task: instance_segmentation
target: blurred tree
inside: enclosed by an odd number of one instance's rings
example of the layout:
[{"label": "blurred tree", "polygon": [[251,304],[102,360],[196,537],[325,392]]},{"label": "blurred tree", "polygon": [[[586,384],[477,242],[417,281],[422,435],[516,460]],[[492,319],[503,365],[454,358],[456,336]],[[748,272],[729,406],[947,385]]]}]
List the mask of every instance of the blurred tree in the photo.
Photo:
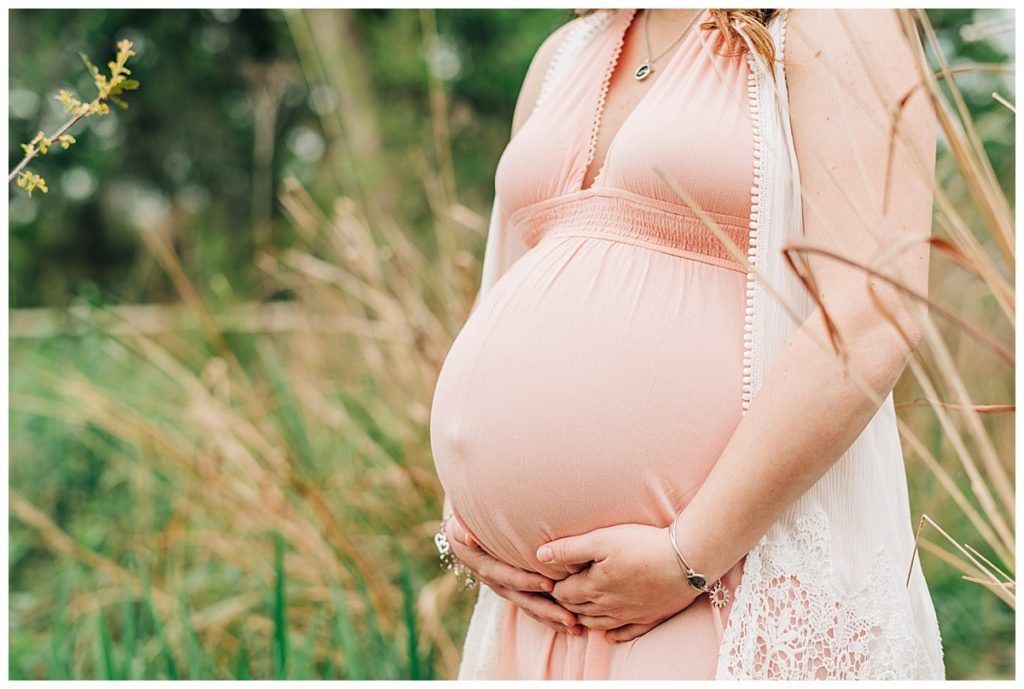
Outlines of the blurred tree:
[{"label": "blurred tree", "polygon": [[[430,217],[422,180],[411,157],[419,151],[436,166],[428,69],[445,89],[455,189],[462,203],[485,210],[492,198],[494,167],[507,140],[516,96],[533,54],[550,32],[573,15],[572,10],[436,10],[437,41],[428,56],[421,9],[279,11],[224,9],[182,10],[13,10],[10,15],[10,161],[21,159],[18,144],[57,123],[62,113],[53,97],[62,86],[85,92],[90,83],[77,52],[96,55],[122,35],[136,42],[135,73],[143,82],[131,109],[87,124],[77,145],[53,160],[39,160],[38,170],[51,184],[49,196],[10,199],[11,307],[65,304],[86,285],[95,285],[107,299],[144,302],[176,299],[175,293],[135,234],[143,228],[165,233],[174,243],[191,278],[216,302],[267,297],[254,267],[256,253],[289,244],[291,229],[281,220],[275,197],[285,174],[296,175],[325,205],[340,193],[359,199],[367,192],[413,233]],[[1013,130],[993,90],[1013,100],[1013,73],[994,71],[961,72],[956,76],[999,176],[1012,200],[1014,173]],[[928,10],[942,45],[954,64],[1005,64],[1013,49],[1012,33],[993,11],[970,9]]]}]

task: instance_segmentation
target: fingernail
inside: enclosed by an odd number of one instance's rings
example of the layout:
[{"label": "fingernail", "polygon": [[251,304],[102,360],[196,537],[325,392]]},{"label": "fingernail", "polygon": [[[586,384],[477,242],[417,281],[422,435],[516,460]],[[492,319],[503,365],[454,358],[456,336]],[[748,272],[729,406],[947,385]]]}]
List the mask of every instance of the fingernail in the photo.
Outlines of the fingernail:
[{"label": "fingernail", "polygon": [[543,546],[537,551],[537,556],[540,561],[547,562],[551,561],[553,557],[553,552],[551,546]]},{"label": "fingernail", "polygon": [[550,592],[553,590],[553,586],[552,582],[548,581],[544,580],[541,585],[544,590]]}]

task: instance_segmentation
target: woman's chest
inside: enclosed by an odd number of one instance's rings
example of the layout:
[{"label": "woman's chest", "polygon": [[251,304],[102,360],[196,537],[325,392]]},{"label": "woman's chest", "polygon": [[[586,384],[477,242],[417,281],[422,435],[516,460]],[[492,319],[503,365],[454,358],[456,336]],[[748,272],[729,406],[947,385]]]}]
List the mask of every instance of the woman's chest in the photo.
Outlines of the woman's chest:
[{"label": "woman's chest", "polygon": [[633,78],[633,65],[621,51],[622,17],[615,17],[606,31],[594,38],[509,143],[499,159],[495,181],[496,193],[510,214],[533,204],[602,187],[620,189],[664,202],[686,206],[685,202],[672,188],[673,183],[683,188],[702,209],[740,218],[749,218],[754,170],[753,146],[757,119],[753,116],[749,66],[745,56],[722,56],[721,34],[716,30],[697,31],[657,68],[664,71],[645,93],[632,83],[627,91],[622,85]]}]

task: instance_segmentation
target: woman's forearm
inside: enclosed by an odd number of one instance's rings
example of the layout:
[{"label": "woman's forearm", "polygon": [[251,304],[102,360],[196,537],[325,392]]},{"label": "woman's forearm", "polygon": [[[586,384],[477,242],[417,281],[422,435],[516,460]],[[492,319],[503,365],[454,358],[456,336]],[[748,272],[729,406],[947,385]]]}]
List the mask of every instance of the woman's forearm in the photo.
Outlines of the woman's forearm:
[{"label": "woman's forearm", "polygon": [[[844,375],[839,357],[816,342],[828,343],[821,312],[817,311],[797,330],[768,371],[759,390],[709,475],[678,518],[676,533],[680,550],[691,565],[714,581],[725,573],[750,550],[776,519],[805,492],[844,454],[879,408],[864,392],[851,374]],[[865,308],[860,315],[847,320],[845,329],[856,336],[847,336],[848,366],[860,375],[883,400],[898,380],[919,337],[915,330],[908,345],[888,323]]]}]

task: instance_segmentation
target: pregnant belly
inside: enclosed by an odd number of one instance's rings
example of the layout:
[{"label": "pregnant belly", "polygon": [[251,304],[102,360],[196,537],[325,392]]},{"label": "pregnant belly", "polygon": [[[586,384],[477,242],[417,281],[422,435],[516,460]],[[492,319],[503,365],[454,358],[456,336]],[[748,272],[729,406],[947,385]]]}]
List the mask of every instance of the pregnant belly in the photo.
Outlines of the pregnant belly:
[{"label": "pregnant belly", "polygon": [[561,578],[567,570],[537,561],[535,550],[546,541],[624,522],[666,526],[700,486],[741,418],[744,273],[634,244],[591,237],[547,237],[515,263],[483,297],[451,347],[436,383],[430,422],[432,451],[438,474],[459,518],[490,554],[516,566]]}]

